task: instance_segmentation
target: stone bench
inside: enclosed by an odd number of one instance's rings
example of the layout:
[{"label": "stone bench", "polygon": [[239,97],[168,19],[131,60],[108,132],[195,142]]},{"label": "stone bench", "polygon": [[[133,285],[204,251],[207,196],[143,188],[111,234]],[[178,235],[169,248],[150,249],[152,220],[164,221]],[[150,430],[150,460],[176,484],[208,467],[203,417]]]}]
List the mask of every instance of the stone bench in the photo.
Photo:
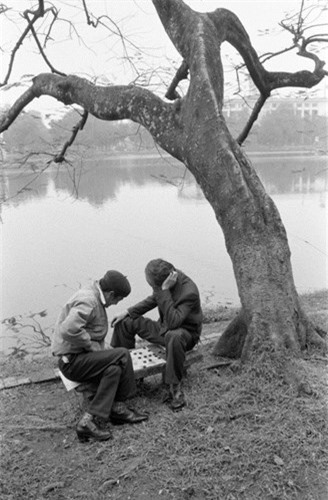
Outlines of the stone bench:
[{"label": "stone bench", "polygon": [[[166,363],[165,356],[165,348],[157,345],[146,345],[148,346],[130,350],[136,380],[144,378],[151,375],[162,374],[164,373]],[[199,347],[197,347],[186,353],[186,358],[184,368],[186,369],[194,363],[202,360],[203,358]]]},{"label": "stone bench", "polygon": [[[165,347],[154,345],[148,345],[146,346],[130,350],[133,366],[135,378],[137,380],[143,379],[151,375],[164,374],[165,364],[166,366],[165,355]],[[58,370],[58,374],[68,391],[74,389],[81,394],[85,391],[90,391],[90,383],[85,383],[73,382],[69,380]],[[203,360],[199,345],[191,351],[187,352],[184,369],[186,369],[194,363]]]}]

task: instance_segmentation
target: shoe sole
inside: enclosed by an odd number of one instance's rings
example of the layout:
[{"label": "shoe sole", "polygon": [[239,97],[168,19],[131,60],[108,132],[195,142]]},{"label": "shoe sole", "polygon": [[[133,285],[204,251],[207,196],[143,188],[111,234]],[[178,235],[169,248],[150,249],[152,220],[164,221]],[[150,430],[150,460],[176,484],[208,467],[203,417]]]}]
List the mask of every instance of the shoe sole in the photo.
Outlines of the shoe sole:
[{"label": "shoe sole", "polygon": [[133,421],[132,422],[126,421],[116,420],[111,418],[111,423],[114,425],[124,425],[128,424],[131,425],[138,424],[144,422],[148,420],[148,418],[142,419],[143,420]]},{"label": "shoe sole", "polygon": [[77,433],[78,440],[82,443],[89,442],[89,440],[100,441],[106,441],[112,439],[112,437],[111,435],[102,437],[96,437],[91,435],[81,434]]},{"label": "shoe sole", "polygon": [[170,405],[169,403],[169,407],[170,407],[172,411],[179,411],[183,409],[186,405],[186,402],[184,402],[180,404],[175,406],[175,405],[171,403]]}]

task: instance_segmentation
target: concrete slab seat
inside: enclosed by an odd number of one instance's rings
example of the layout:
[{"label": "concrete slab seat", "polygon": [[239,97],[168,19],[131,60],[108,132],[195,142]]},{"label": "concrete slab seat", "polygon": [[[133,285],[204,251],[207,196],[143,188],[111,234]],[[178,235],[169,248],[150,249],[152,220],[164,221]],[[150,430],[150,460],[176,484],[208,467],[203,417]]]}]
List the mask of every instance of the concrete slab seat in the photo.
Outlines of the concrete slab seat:
[{"label": "concrete slab seat", "polygon": [[[136,380],[144,378],[151,375],[164,374],[166,362],[165,357],[166,357],[165,348],[161,346],[153,345],[148,345],[146,346],[130,350]],[[191,351],[187,352],[184,366],[185,370],[194,363],[202,360],[203,356],[198,346]]]},{"label": "concrete slab seat", "polygon": [[[165,347],[154,345],[148,345],[146,346],[130,350],[134,371],[135,379],[140,380],[152,375],[161,374],[163,376],[166,363],[165,358]],[[83,393],[92,393],[92,383],[85,383],[73,382],[69,380],[58,370],[58,373],[65,386],[68,391],[75,389],[76,392]],[[184,369],[186,369],[194,363],[202,360],[203,356],[201,353],[200,346],[196,346],[192,351],[187,352]]]}]

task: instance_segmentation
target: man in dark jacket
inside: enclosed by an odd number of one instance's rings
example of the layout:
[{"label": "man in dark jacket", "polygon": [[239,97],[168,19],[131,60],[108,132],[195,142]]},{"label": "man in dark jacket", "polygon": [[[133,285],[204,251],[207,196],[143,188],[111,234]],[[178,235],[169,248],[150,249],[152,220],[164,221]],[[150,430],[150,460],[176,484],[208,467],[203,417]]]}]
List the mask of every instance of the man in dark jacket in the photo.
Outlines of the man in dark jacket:
[{"label": "man in dark jacket", "polygon": [[[181,386],[186,351],[191,350],[199,340],[202,326],[202,313],[198,288],[194,282],[181,271],[176,269],[172,264],[161,259],[154,259],[148,263],[145,270],[146,280],[153,290],[152,295],[113,318],[112,325],[114,329],[111,341],[112,347],[125,347],[129,349],[134,348],[136,335],[152,343],[166,346],[166,358],[165,381],[169,386],[168,399],[173,410],[177,410],[185,406],[185,401]],[[158,321],[154,321],[148,318],[144,318],[143,314],[155,308],[158,307],[160,317]]]},{"label": "man in dark jacket", "polygon": [[127,408],[124,401],[135,393],[136,389],[132,361],[129,351],[125,348],[105,349],[104,341],[108,331],[108,321],[105,308],[116,304],[130,293],[131,287],[126,277],[116,270],[110,270],[99,281],[95,281],[92,285],[79,289],[66,303],[61,312],[56,323],[52,345],[52,353],[58,357],[58,366],[64,376],[70,380],[78,382],[93,382],[97,390],[86,411],[78,423],[76,431],[80,441],[87,441],[91,438],[100,441],[112,438],[110,430],[101,429],[97,424],[97,419],[106,420],[110,418],[113,423],[121,424],[126,423],[136,423],[146,420],[148,417]]}]

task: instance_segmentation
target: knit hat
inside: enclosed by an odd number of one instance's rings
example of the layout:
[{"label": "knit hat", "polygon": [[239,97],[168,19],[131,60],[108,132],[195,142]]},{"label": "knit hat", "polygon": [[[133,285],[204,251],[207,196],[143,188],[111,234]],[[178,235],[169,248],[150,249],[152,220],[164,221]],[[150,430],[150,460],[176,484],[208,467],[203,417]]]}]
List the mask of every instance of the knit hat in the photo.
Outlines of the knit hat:
[{"label": "knit hat", "polygon": [[103,292],[107,292],[112,291],[115,293],[115,296],[125,297],[129,295],[131,291],[131,287],[129,282],[125,276],[121,273],[114,270],[110,270],[99,280],[99,284]]}]

